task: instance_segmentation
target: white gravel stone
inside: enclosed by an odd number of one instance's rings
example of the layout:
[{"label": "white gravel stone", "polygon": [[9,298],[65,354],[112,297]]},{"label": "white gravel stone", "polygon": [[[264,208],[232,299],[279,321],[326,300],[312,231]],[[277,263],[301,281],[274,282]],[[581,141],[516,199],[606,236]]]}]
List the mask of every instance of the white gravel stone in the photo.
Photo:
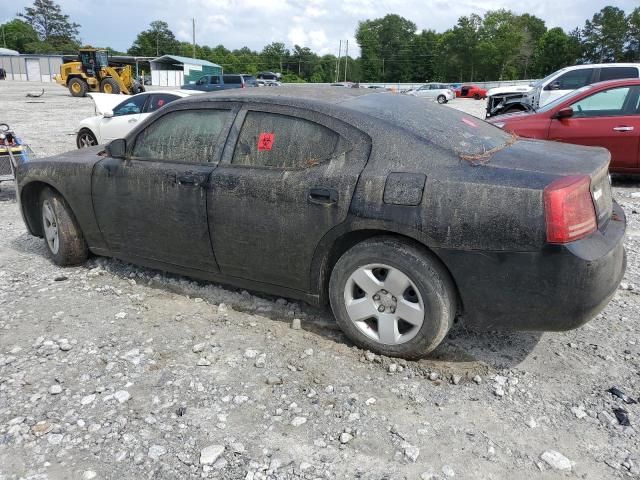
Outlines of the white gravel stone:
[{"label": "white gravel stone", "polygon": [[395,363],[391,363],[388,367],[388,372],[391,373],[396,373],[397,369],[398,369],[398,365]]},{"label": "white gravel stone", "polygon": [[407,459],[413,463],[415,463],[420,455],[420,451],[418,447],[405,442],[403,445],[403,451],[404,455]]},{"label": "white gravel stone", "polygon": [[211,365],[211,361],[206,358],[202,357],[204,358],[200,358],[197,362],[197,366],[209,366]]},{"label": "white gravel stone", "polygon": [[62,434],[48,434],[47,439],[48,443],[54,445],[58,445],[62,442],[63,436]]},{"label": "white gravel stone", "polygon": [[292,320],[291,327],[292,329],[296,330],[300,330],[301,328],[301,321],[299,318],[295,318]]},{"label": "white gravel stone", "polygon": [[339,440],[341,444],[346,444],[350,442],[353,438],[353,435],[349,434],[351,433],[344,432],[340,434],[339,439]]},{"label": "white gravel stone", "polygon": [[444,465],[442,468],[442,472],[446,477],[451,478],[455,477],[455,475],[456,475],[454,470],[451,466],[447,465]]},{"label": "white gravel stone", "polygon": [[307,418],[305,417],[297,416],[291,421],[291,425],[295,427],[298,427],[306,423],[307,422]]},{"label": "white gravel stone", "polygon": [[204,343],[200,343],[193,345],[192,350],[193,353],[200,353],[205,350],[206,344]]},{"label": "white gravel stone", "polygon": [[564,471],[568,471],[572,469],[572,464],[570,460],[566,457],[560,453],[554,450],[547,450],[542,454],[540,458],[544,461],[551,467],[554,469]]},{"label": "white gravel stone", "polygon": [[95,400],[96,396],[95,394],[91,394],[86,396],[85,396],[80,400],[81,405],[88,405],[92,403]]},{"label": "white gravel stone", "polygon": [[50,394],[55,395],[61,394],[63,390],[61,385],[57,384],[53,384],[55,385],[50,386],[49,391]]},{"label": "white gravel stone", "polygon": [[246,349],[244,353],[244,356],[247,358],[255,358],[259,353],[259,351],[254,349]]},{"label": "white gravel stone", "polygon": [[86,470],[88,471],[84,471],[82,475],[82,480],[91,480],[97,477],[97,473],[96,472],[91,470]]},{"label": "white gravel stone", "polygon": [[129,400],[131,396],[129,392],[125,390],[119,390],[121,391],[117,391],[114,393],[114,397],[120,404],[124,403]]},{"label": "white gravel stone", "polygon": [[148,452],[148,456],[154,460],[158,460],[159,458],[167,453],[167,451],[165,447],[160,445],[153,445],[149,448]]},{"label": "white gravel stone", "polygon": [[463,376],[454,374],[453,376],[452,374],[452,382],[454,385],[458,385],[460,382]]},{"label": "white gravel stone", "polygon": [[476,384],[480,384],[482,383],[482,379],[479,375],[475,375],[473,378],[473,380]]},{"label": "white gravel stone", "polygon": [[587,416],[587,414],[582,407],[571,407],[571,410],[573,414],[574,414],[576,418],[581,419]]},{"label": "white gravel stone", "polygon": [[225,448],[223,445],[215,444],[206,447],[201,450],[200,455],[200,465],[211,465],[215,463],[218,459],[224,452]]}]

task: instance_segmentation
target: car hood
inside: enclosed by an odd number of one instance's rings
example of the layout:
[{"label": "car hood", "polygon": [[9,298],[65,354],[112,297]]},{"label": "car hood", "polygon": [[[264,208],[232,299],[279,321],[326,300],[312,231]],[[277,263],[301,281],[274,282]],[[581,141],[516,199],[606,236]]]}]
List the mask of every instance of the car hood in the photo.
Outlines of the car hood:
[{"label": "car hood", "polygon": [[96,114],[103,114],[107,111],[113,110],[113,108],[123,101],[123,96],[113,94],[97,93],[87,93],[87,96],[91,97],[94,102]]},{"label": "car hood", "polygon": [[529,92],[534,89],[530,86],[526,86],[512,86],[492,88],[487,91],[487,95],[490,96],[497,94],[516,93],[525,93]]}]

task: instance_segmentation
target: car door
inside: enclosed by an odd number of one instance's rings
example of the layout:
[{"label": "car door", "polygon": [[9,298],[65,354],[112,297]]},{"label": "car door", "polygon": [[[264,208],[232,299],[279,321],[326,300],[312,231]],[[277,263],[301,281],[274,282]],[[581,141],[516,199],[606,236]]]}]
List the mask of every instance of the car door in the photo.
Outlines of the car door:
[{"label": "car door", "polygon": [[222,274],[309,292],[310,262],[320,241],[329,231],[346,219],[355,187],[370,153],[370,138],[358,130],[338,120],[302,109],[280,106],[254,105],[240,112],[225,151],[223,160],[212,176],[209,207],[209,221],[212,226],[212,241]]},{"label": "car door", "polygon": [[640,116],[638,112],[638,97],[640,93],[640,87],[625,86],[600,91],[579,100],[570,105],[574,112],[572,117],[564,119],[555,119],[551,121],[549,132],[549,139],[570,143],[592,146],[602,146],[609,150],[612,158],[611,165],[612,169],[621,168],[638,168],[638,151],[640,144]]},{"label": "car door", "polygon": [[139,121],[146,102],[150,94],[141,94],[129,97],[114,108],[112,117],[103,117],[101,121],[100,128],[101,143],[106,143],[117,138],[123,138],[136,126]]},{"label": "car door", "polygon": [[542,89],[540,93],[539,104],[538,106],[541,107],[562,96],[586,85],[593,83],[595,80],[595,68],[581,68],[579,69],[571,70],[548,82]]},{"label": "car door", "polygon": [[207,193],[210,177],[220,158],[222,147],[237,111],[233,104],[217,103],[204,108],[182,107],[163,114],[133,136],[128,138],[127,159],[105,158],[95,165],[92,178],[92,194],[95,216],[105,241],[114,255],[124,258],[137,258],[211,272],[218,271],[211,244],[207,219]]},{"label": "car door", "polygon": [[415,95],[415,96],[422,97],[428,97],[432,96],[431,85],[423,85],[416,90]]}]

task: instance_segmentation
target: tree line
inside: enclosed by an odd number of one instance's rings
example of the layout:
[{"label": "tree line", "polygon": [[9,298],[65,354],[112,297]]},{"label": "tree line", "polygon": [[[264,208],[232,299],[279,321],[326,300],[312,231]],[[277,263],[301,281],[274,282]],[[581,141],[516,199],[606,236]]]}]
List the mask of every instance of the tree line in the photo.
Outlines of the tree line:
[{"label": "tree line", "polygon": [[[628,13],[617,7],[607,6],[598,12],[580,28],[567,32],[560,28],[547,28],[544,20],[529,14],[519,15],[504,9],[489,11],[482,17],[475,14],[460,17],[455,26],[443,32],[428,30],[418,31],[414,22],[395,14],[359,22],[355,34],[360,51],[360,58],[340,58],[340,80],[344,80],[345,68],[348,80],[366,82],[424,82],[428,81],[463,82],[540,78],[562,67],[582,63],[617,62],[640,62],[640,6]],[[333,82],[337,79],[338,57],[332,54],[319,55],[307,47],[296,45],[289,50],[283,42],[273,42],[258,51],[246,47],[230,50],[223,46],[195,45],[195,57],[221,65],[226,72],[253,73],[266,70],[281,72],[286,82]],[[59,53],[74,54],[80,46],[79,25],[71,20],[53,0],[35,0],[31,7],[27,7],[12,20],[1,26],[3,46],[25,53]],[[168,54],[194,57],[194,45],[178,40],[165,21],[152,21],[148,29],[139,33],[127,53],[109,49],[112,53],[152,57]]]}]

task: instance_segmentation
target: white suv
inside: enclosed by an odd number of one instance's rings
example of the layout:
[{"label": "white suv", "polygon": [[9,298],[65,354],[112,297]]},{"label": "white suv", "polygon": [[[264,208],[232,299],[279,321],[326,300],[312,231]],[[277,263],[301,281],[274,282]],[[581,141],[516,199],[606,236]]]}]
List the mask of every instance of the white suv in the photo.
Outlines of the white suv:
[{"label": "white suv", "polygon": [[535,110],[579,88],[593,83],[610,80],[630,78],[640,78],[640,63],[611,63],[609,64],[597,64],[579,65],[563,68],[528,86],[504,87],[490,89],[487,93],[488,98],[487,107],[487,117],[520,111]]},{"label": "white suv", "polygon": [[455,98],[455,94],[448,85],[437,83],[427,83],[416,89],[412,89],[406,92],[406,94],[419,97],[431,98],[437,100],[438,103],[443,104]]}]

